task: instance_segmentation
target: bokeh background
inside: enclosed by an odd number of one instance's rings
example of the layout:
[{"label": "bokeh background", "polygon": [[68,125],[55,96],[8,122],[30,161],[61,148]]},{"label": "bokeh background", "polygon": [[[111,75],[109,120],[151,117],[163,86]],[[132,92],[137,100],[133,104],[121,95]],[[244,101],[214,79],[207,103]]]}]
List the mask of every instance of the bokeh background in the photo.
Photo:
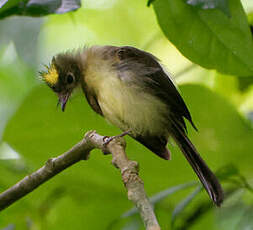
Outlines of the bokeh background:
[{"label": "bokeh background", "polygon": [[[140,163],[140,175],[144,182],[146,191],[153,201],[159,221],[163,230],[172,229],[172,219],[174,229],[239,230],[253,229],[253,194],[250,186],[253,182],[253,93],[252,78],[225,75],[213,70],[207,70],[189,61],[171,44],[161,31],[152,7],[146,7],[146,0],[96,0],[85,0],[79,10],[65,14],[48,16],[43,18],[21,17],[9,17],[0,21],[0,192],[4,190],[43,165],[48,159],[62,153],[79,141],[88,130],[95,130],[103,135],[115,135],[121,132],[90,109],[81,90],[74,93],[63,114],[56,106],[58,97],[38,78],[38,71],[45,69],[43,65],[49,63],[53,55],[71,49],[94,45],[130,45],[146,50],[157,56],[172,74],[200,132],[195,131],[188,125],[190,138],[210,167],[219,174],[228,197],[220,209],[213,207],[206,193],[198,188],[198,184],[193,183],[197,178],[179,150],[172,142],[169,147],[173,153],[171,161],[164,161],[130,138],[126,136],[128,157]],[[69,168],[19,201],[0,213],[0,230],[22,229],[37,230],[62,229],[90,229],[95,230],[110,229],[131,230],[144,229],[137,213],[128,211],[134,206],[127,199],[126,192],[119,173],[111,164],[111,155],[104,156],[98,151],[94,151],[88,161],[81,162]],[[253,5],[250,1],[241,1],[250,18]]]}]

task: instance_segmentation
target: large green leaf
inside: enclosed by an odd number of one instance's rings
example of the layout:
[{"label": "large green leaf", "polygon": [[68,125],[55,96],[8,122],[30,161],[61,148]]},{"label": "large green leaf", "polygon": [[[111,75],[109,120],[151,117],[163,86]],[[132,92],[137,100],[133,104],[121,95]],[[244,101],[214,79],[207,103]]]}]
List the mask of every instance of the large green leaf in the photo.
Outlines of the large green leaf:
[{"label": "large green leaf", "polygon": [[166,0],[160,0],[153,3],[156,15],[161,28],[166,36],[179,50],[182,54],[192,61],[206,68],[215,69],[223,73],[242,76],[252,76],[253,70],[253,41],[248,24],[246,16],[239,0],[229,0],[230,15],[232,16],[228,17],[224,13],[217,9],[212,9],[206,10],[197,8],[188,4],[181,0],[172,1]]}]

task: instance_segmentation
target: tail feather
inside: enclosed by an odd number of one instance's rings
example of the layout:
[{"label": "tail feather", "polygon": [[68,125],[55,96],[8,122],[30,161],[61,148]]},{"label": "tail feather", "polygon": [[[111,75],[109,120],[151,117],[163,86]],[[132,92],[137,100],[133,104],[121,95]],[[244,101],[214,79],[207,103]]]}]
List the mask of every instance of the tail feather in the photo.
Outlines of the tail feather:
[{"label": "tail feather", "polygon": [[209,168],[203,159],[202,159],[197,151],[191,142],[185,134],[180,130],[176,128],[174,128],[172,133],[173,137],[177,143],[186,158],[199,178],[210,197],[217,206],[219,207],[222,202],[224,197],[222,188],[217,178],[214,174]]}]

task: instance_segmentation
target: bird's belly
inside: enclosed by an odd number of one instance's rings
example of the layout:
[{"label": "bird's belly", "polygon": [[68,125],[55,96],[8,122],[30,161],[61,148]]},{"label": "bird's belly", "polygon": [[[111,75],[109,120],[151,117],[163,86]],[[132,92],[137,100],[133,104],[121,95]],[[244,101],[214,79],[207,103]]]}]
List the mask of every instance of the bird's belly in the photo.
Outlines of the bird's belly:
[{"label": "bird's belly", "polygon": [[105,117],[109,122],[118,127],[123,131],[130,130],[133,135],[143,134],[150,135],[155,135],[160,134],[165,131],[168,123],[168,109],[166,105],[156,97],[148,92],[135,85],[128,85],[116,77],[112,77],[111,79],[107,79],[99,88],[98,93],[98,102]]}]

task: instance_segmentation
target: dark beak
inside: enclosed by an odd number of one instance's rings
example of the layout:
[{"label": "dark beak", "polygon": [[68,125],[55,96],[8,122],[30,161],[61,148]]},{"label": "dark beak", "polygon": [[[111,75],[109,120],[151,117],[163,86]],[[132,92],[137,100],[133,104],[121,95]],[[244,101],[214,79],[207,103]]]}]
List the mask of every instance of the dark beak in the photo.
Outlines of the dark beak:
[{"label": "dark beak", "polygon": [[61,105],[61,108],[63,112],[64,112],[66,104],[71,94],[71,92],[65,92],[67,93],[58,94],[58,101],[57,106],[60,105]]}]

